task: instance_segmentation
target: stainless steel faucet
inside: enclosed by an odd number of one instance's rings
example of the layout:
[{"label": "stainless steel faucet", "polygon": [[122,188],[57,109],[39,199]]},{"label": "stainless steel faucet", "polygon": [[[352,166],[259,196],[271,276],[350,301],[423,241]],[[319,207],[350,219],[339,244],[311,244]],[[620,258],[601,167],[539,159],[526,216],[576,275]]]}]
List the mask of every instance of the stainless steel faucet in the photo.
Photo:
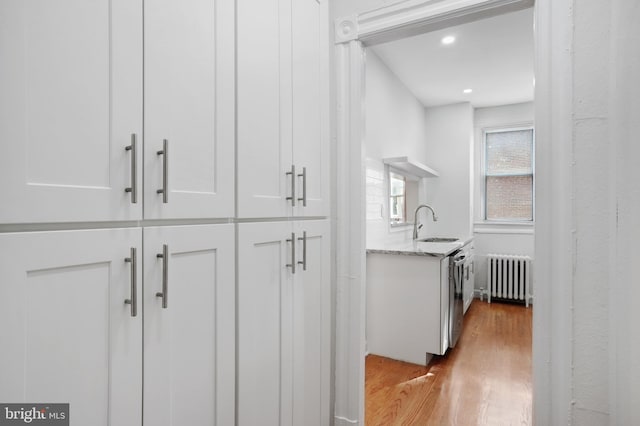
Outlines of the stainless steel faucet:
[{"label": "stainless steel faucet", "polygon": [[418,216],[418,211],[422,208],[427,208],[432,212],[433,220],[434,222],[438,220],[437,216],[433,208],[428,205],[424,204],[421,204],[415,209],[414,218],[413,236],[413,240],[417,240],[418,238],[418,232],[422,225],[418,225],[417,214]]}]

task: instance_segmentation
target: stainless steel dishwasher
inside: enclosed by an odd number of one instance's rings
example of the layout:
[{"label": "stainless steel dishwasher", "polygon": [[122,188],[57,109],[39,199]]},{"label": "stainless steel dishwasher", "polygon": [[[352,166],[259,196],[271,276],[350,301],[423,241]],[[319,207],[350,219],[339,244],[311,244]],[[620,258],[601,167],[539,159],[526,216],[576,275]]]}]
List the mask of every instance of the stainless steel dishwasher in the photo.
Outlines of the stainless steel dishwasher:
[{"label": "stainless steel dishwasher", "polygon": [[451,259],[449,263],[449,347],[454,348],[462,331],[464,308],[463,291],[464,271],[466,255],[463,251],[457,251],[451,255]]}]

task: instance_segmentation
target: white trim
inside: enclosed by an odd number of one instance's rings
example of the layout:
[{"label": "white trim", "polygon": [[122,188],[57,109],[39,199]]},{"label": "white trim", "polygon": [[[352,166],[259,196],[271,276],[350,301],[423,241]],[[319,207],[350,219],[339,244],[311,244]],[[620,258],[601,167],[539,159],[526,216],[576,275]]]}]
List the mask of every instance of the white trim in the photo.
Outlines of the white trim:
[{"label": "white trim", "polygon": [[358,15],[355,27],[357,33],[356,38],[368,44],[375,44],[452,26],[476,20],[480,18],[523,9],[533,6],[534,0],[406,0]]},{"label": "white trim", "polygon": [[336,416],[335,419],[335,426],[344,426],[357,425],[360,423],[356,420],[352,420],[345,418]]},{"label": "white trim", "polygon": [[536,308],[533,313],[533,417],[537,425],[549,425],[572,424],[572,344],[573,336],[572,313],[573,276],[575,245],[574,224],[572,203],[573,185],[573,122],[573,78],[573,0],[537,0],[535,10],[535,45],[536,83],[535,92],[536,160],[535,212],[536,228],[535,239],[534,286],[536,294]]},{"label": "white trim", "polygon": [[[531,6],[534,0],[408,0],[390,6],[336,20],[337,110],[337,208],[336,252],[337,263],[335,409],[335,423],[364,425],[364,407],[365,233],[363,150],[364,126],[364,69],[363,46],[430,31]],[[540,218],[536,226],[536,261],[535,266],[537,307],[534,311],[534,417],[536,424],[569,424],[570,402],[571,355],[570,338],[572,334],[570,313],[571,280],[572,226],[571,187],[563,185],[571,182],[571,144],[566,142],[571,140],[571,0],[538,0],[536,4],[536,138],[536,167],[542,170],[541,182],[536,187],[536,218]]]},{"label": "white trim", "polygon": [[349,424],[364,424],[364,400],[365,300],[364,287],[366,246],[365,241],[365,174],[363,142],[364,138],[364,49],[359,40],[336,45],[337,87],[337,159],[336,260],[337,279],[336,286],[336,304],[335,409],[334,414],[336,424],[342,424],[348,419]]},{"label": "white trim", "polygon": [[389,41],[457,25],[498,14],[510,12],[528,8],[533,6],[535,0],[406,0],[391,5],[357,14],[339,18],[335,22],[335,39],[337,43],[344,43],[356,40],[363,42],[369,45]]},{"label": "white trim", "polygon": [[524,225],[500,227],[493,224],[479,224],[474,224],[473,234],[511,234],[534,235],[534,229],[533,225]]}]

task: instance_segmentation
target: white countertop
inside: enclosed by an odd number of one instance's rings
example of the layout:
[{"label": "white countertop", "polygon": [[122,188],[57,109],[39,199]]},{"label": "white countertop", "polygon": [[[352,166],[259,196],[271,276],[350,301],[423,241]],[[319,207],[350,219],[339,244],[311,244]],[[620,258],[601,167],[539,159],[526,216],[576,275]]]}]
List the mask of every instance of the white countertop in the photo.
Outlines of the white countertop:
[{"label": "white countertop", "polygon": [[367,246],[367,253],[389,254],[398,255],[429,256],[445,257],[472,241],[473,237],[466,238],[461,238],[455,242],[445,243],[419,242],[410,240],[399,243],[380,243],[372,244]]}]

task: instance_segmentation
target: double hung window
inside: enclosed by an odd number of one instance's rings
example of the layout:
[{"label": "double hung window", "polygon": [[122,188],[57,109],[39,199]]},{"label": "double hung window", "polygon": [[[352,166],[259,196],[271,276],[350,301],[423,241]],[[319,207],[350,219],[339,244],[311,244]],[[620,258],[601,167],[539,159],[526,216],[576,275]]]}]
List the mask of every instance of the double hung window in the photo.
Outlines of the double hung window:
[{"label": "double hung window", "polygon": [[534,137],[533,128],[512,129],[485,131],[484,136],[485,159],[484,164],[484,220],[489,221],[522,222],[533,221],[534,191],[533,155]]}]

